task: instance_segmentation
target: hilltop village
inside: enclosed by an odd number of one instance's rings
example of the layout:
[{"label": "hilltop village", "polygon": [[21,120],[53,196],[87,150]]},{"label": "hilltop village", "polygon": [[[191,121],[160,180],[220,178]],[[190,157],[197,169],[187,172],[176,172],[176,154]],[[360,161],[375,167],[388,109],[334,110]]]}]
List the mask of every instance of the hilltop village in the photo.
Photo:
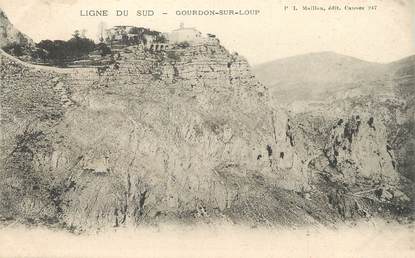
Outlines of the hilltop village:
[{"label": "hilltop village", "polygon": [[209,33],[204,35],[194,27],[186,27],[181,22],[180,27],[168,33],[161,32],[142,27],[130,26],[115,26],[104,31],[99,39],[100,43],[96,44],[94,49],[76,59],[70,60],[64,63],[64,67],[96,67],[99,75],[102,69],[106,70],[107,68],[112,67],[118,69],[120,59],[129,53],[141,53],[147,56],[156,56],[172,58],[177,58],[177,54],[187,48],[195,48],[211,46],[218,47],[220,40],[214,35]]},{"label": "hilltop village", "polygon": [[214,35],[209,33],[204,35],[194,27],[185,27],[182,22],[179,27],[169,33],[165,33],[142,27],[121,25],[101,30],[98,44],[85,36],[85,31],[77,30],[73,33],[72,38],[67,41],[59,40],[43,40],[36,44],[13,43],[5,46],[4,50],[10,54],[15,56],[24,61],[42,65],[48,65],[62,67],[98,67],[110,64],[116,64],[117,57],[119,59],[123,52],[128,51],[134,48],[134,51],[146,52],[149,54],[168,55],[173,56],[175,51],[183,48],[213,45],[219,46],[219,39]]},{"label": "hilltop village", "polygon": [[195,45],[209,43],[218,43],[218,40],[214,34],[208,34],[204,37],[202,33],[193,27],[185,27],[183,23],[181,23],[179,28],[169,33],[164,33],[151,30],[147,28],[131,26],[116,26],[109,29],[105,30],[105,39],[101,38],[100,40],[105,42],[110,48],[115,49],[131,45],[139,45],[146,50],[155,51],[161,51],[170,49],[179,44]]},{"label": "hilltop village", "polygon": [[83,56],[82,59],[76,60],[67,64],[70,67],[84,67],[99,66],[109,64],[114,64],[117,68],[117,60],[123,52],[134,47],[138,51],[171,55],[175,50],[190,47],[194,47],[206,45],[219,45],[219,39],[214,35],[209,33],[204,35],[194,27],[186,27],[181,22],[180,27],[168,33],[161,32],[142,27],[121,25],[123,26],[115,26],[105,30],[102,34],[97,45],[93,51],[89,52],[87,56]]}]

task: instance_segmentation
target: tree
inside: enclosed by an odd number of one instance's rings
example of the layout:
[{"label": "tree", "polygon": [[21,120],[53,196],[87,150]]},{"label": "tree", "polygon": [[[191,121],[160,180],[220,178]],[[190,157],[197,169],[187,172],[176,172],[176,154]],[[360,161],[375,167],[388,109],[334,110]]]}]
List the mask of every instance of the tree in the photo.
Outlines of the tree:
[{"label": "tree", "polygon": [[4,47],[3,50],[15,56],[19,56],[17,57],[24,55],[24,46],[21,44],[14,42]]},{"label": "tree", "polygon": [[72,38],[80,38],[80,31],[79,30],[75,30],[72,36]]},{"label": "tree", "polygon": [[45,60],[47,59],[53,62],[62,63],[65,61],[73,60],[81,57],[88,54],[89,52],[94,51],[96,46],[94,42],[90,39],[81,37],[79,30],[76,30],[73,35],[72,38],[67,41],[57,40],[52,41],[50,40],[43,40],[38,43],[37,47],[45,51],[47,55],[42,56]]},{"label": "tree", "polygon": [[111,49],[104,43],[101,43],[97,44],[97,45],[96,49],[100,51],[101,56],[104,56],[112,53]]}]

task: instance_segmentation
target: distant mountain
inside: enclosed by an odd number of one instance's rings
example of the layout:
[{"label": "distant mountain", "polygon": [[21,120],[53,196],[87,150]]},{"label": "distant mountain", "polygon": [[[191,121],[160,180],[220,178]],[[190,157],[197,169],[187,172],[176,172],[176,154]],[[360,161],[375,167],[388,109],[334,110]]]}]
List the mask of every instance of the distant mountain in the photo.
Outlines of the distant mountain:
[{"label": "distant mountain", "polygon": [[388,70],[392,72],[394,76],[406,76],[408,75],[413,76],[415,72],[415,55],[410,56],[391,63],[387,64]]},{"label": "distant mountain", "polygon": [[324,100],[335,95],[351,89],[360,88],[360,89],[377,87],[377,89],[387,81],[392,80],[396,73],[409,73],[414,70],[414,56],[406,58],[402,60],[388,64],[383,64],[364,61],[359,59],[330,52],[321,52],[297,56],[281,59],[255,66],[253,70],[259,80],[269,88],[272,95],[281,102],[288,103],[295,101],[317,101]]},{"label": "distant mountain", "polygon": [[34,46],[34,44],[33,40],[29,38],[29,37],[17,30],[9,20],[4,11],[0,9],[0,47],[3,48],[14,43],[24,45],[30,46]]}]

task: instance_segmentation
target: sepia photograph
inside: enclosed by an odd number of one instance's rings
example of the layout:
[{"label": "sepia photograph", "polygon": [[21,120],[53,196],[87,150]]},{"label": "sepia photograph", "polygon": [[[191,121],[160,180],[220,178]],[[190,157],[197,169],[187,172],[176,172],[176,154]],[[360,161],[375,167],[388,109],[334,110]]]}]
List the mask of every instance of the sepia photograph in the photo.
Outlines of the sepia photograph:
[{"label": "sepia photograph", "polygon": [[270,0],[172,1],[102,0],[0,0],[0,258],[187,257],[415,257],[415,2],[411,0]]}]

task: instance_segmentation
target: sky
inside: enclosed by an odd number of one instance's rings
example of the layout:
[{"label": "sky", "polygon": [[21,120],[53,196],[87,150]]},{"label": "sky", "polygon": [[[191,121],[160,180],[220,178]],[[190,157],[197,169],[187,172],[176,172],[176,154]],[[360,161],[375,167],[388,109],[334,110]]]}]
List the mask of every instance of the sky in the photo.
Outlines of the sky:
[{"label": "sky", "polygon": [[[225,47],[242,55],[253,65],[291,56],[323,51],[331,51],[369,61],[385,63],[397,60],[415,54],[415,0],[312,0],[212,0],[208,1],[196,0],[151,0],[145,1],[131,0],[0,0],[0,5],[16,28],[38,42],[43,39],[69,39],[75,29],[85,29],[87,37],[98,39],[99,23],[104,22],[108,28],[115,25],[132,25],[146,27],[165,32],[178,28],[181,22],[190,27],[195,27],[203,33],[214,33]],[[176,15],[176,10],[193,10],[206,9],[260,10],[258,15],[244,16],[188,16]],[[125,17],[110,16],[106,17],[80,16],[80,10],[108,9],[111,15],[116,10],[129,10],[129,16]],[[301,11],[302,6],[318,6],[325,7],[326,11]],[[154,16],[136,16],[136,10],[154,10]],[[345,10],[344,5],[366,7],[364,11],[356,11]],[[326,8],[335,4],[343,9],[340,11],[330,11]],[[368,6],[376,6],[376,10],[367,10]],[[297,11],[292,10],[293,5],[297,6]],[[284,11],[284,6],[289,6],[288,10]],[[167,15],[160,14],[167,11]]]}]

